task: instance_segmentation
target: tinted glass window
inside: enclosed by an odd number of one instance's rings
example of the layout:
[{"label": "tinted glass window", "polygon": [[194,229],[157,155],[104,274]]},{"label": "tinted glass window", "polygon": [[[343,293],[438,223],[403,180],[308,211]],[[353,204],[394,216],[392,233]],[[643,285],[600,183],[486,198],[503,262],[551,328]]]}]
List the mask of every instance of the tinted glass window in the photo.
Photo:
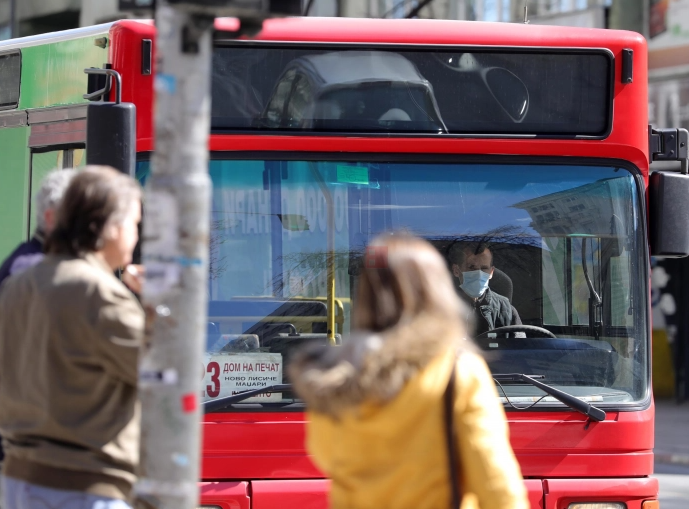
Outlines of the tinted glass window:
[{"label": "tinted glass window", "polygon": [[[78,168],[86,165],[85,149],[77,149],[79,148],[42,152],[34,152],[31,156],[31,175],[29,196],[34,196],[36,195],[45,176],[53,170],[57,169]],[[36,208],[34,203],[30,210],[30,223],[29,232],[35,231],[37,225]]]},{"label": "tinted glass window", "polygon": [[300,125],[303,119],[313,116],[310,111],[313,107],[313,88],[308,79],[302,75],[298,75],[293,84],[291,93],[288,97],[286,103],[285,122],[282,126],[287,127],[295,127]]},{"label": "tinted glass window", "polygon": [[[522,337],[502,331],[476,340],[494,373],[521,373],[545,376],[546,382],[593,403],[607,405],[636,402],[644,398],[648,384],[647,293],[644,270],[644,245],[639,214],[640,198],[633,175],[621,168],[581,166],[348,161],[250,160],[212,160],[209,166],[213,184],[209,284],[208,332],[204,399],[208,400],[247,390],[290,382],[284,371],[294,349],[311,342],[327,344],[327,320],[334,316],[336,341],[347,342],[363,254],[370,241],[381,232],[405,230],[425,238],[438,249],[454,273],[453,245],[461,248],[480,240],[491,250],[495,271],[490,282],[491,291],[509,299],[525,324],[538,327]],[[270,393],[239,403],[232,408],[295,408],[300,406],[291,393]],[[502,383],[501,394],[513,403],[532,403],[545,395],[530,385]],[[336,305],[330,309],[327,302],[328,268],[333,268]],[[139,163],[138,178],[145,178],[149,163]],[[459,275],[454,276],[459,298],[469,299],[460,287]],[[331,266],[327,256],[329,238],[335,244]],[[543,399],[538,406],[560,405],[556,400]],[[328,220],[329,202],[334,215]]]},{"label": "tinted glass window", "polygon": [[7,109],[16,108],[18,105],[20,90],[21,56],[19,52],[4,54],[0,54],[0,109]]},{"label": "tinted glass window", "polygon": [[275,127],[280,127],[282,122],[285,117],[285,107],[287,103],[287,100],[291,92],[295,74],[295,71],[290,71],[285,74],[276,87],[275,93],[272,97],[265,115],[265,121]]},{"label": "tinted glass window", "polygon": [[[461,48],[436,50],[341,49],[312,46],[293,47],[256,45],[216,47],[214,54],[212,124],[215,129],[274,129],[337,132],[416,132],[432,134],[527,134],[604,136],[609,129],[611,120],[612,57],[600,51],[579,52],[492,51]],[[294,93],[292,80],[302,88]]]}]

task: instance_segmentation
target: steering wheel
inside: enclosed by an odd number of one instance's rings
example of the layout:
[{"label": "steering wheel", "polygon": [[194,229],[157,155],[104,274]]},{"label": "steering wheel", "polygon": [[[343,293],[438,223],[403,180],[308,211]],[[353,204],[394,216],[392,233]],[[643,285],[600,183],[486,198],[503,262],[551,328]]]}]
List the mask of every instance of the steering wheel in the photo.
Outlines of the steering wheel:
[{"label": "steering wheel", "polygon": [[496,328],[482,333],[474,338],[476,339],[487,338],[489,333],[512,333],[521,332],[538,334],[540,337],[545,336],[550,338],[557,339],[557,336],[545,328],[529,325],[510,325]]}]

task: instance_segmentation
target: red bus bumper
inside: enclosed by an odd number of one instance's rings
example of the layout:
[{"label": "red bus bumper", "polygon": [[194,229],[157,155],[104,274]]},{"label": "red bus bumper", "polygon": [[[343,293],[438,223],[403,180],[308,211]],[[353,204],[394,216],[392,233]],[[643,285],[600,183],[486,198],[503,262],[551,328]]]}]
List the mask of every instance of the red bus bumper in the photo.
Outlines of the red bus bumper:
[{"label": "red bus bumper", "polygon": [[[605,421],[589,423],[585,416],[571,412],[508,412],[511,441],[519,462],[532,509],[567,509],[571,503],[622,502],[630,509],[641,509],[644,501],[658,499],[658,481],[650,476],[653,471],[654,407],[631,412],[609,412]],[[326,509],[329,483],[311,462],[304,448],[304,415],[286,414],[207,414],[204,426],[203,477],[210,482],[201,483],[201,500],[203,505],[224,509]],[[225,479],[244,479],[226,483]]]},{"label": "red bus bumper", "polygon": [[[224,509],[327,509],[327,493],[329,484],[328,480],[266,480],[264,481],[218,482],[201,482],[201,504],[205,506],[215,506]],[[627,509],[641,509],[644,501],[657,499],[658,482],[655,478],[638,478],[566,479],[528,479],[524,481],[527,488],[531,509],[567,509],[570,504],[577,502],[581,503],[622,502],[626,504]]]}]

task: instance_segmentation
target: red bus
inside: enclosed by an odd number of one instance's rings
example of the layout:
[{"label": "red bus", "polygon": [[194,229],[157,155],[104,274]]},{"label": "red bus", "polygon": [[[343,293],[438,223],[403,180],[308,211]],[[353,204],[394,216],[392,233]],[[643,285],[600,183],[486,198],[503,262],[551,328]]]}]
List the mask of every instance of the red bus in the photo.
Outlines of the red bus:
[{"label": "red bus", "polygon": [[[217,19],[214,40],[210,177],[213,183],[202,483],[202,506],[219,508],[326,507],[328,484],[304,450],[304,407],[289,390],[284,368],[294,347],[310,342],[341,342],[350,329],[351,304],[366,245],[379,232],[408,230],[429,240],[445,257],[453,245],[479,241],[490,244],[496,269],[490,288],[511,300],[524,325],[516,330],[497,328],[475,338],[494,374],[533,509],[636,509],[657,507],[658,484],[652,477],[654,412],[650,376],[649,237],[655,234],[660,255],[670,227],[661,221],[667,178],[649,182],[649,156],[671,157],[672,134],[650,132],[647,123],[646,43],[640,34],[606,30],[454,21],[286,18],[267,21],[257,39],[235,40],[223,35],[237,29],[236,19]],[[137,107],[137,177],[145,182],[153,149],[154,27],[150,22],[120,21],[111,24],[0,43],[0,56],[15,64],[6,66],[0,116],[0,143],[10,165],[16,165],[15,179],[0,190],[9,233],[0,248],[6,251],[30,232],[29,194],[48,165],[80,165],[85,147],[86,78],[82,69],[106,64],[122,76],[122,98]],[[335,305],[326,300],[328,288],[335,288]],[[669,254],[688,254],[682,245]]]}]

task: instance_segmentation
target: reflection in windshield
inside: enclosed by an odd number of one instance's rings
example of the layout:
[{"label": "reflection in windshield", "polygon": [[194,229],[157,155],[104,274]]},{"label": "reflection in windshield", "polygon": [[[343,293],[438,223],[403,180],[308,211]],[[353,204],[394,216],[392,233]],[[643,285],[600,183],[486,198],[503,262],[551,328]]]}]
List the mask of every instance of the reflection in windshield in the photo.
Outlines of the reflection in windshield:
[{"label": "reflection in windshield", "polygon": [[[479,253],[460,274],[472,272],[481,281],[480,272],[493,274],[487,283],[490,291],[517,311],[522,327],[517,331],[489,331],[478,340],[494,373],[520,373],[544,376],[543,382],[598,404],[640,401],[646,394],[646,309],[634,303],[644,301],[643,253],[639,237],[638,196],[633,176],[621,168],[581,166],[431,163],[375,163],[356,161],[215,160],[209,164],[213,187],[210,292],[205,399],[210,399],[275,384],[289,383],[284,368],[294,348],[309,343],[327,344],[345,342],[351,326],[351,305],[368,243],[382,231],[407,231],[427,239],[443,254],[452,270],[451,252]],[[502,383],[506,395],[525,402],[544,395],[531,385]],[[262,394],[243,403],[285,407],[294,400],[290,393]],[[458,294],[463,291],[459,273],[455,275]],[[557,404],[546,398],[537,404]]]}]

